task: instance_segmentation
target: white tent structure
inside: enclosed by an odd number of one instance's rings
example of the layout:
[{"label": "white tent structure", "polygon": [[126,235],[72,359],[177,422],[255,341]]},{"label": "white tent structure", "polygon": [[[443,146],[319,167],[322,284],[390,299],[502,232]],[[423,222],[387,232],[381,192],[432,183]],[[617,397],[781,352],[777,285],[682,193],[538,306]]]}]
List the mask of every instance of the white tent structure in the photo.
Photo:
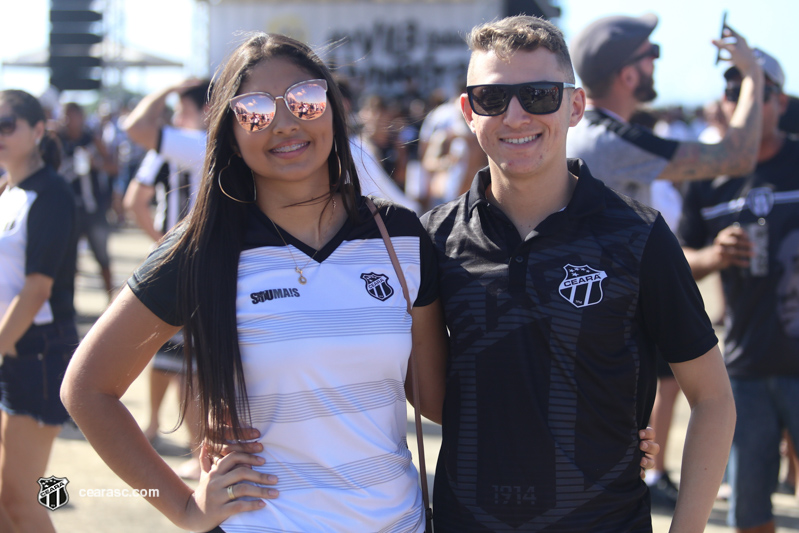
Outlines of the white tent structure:
[{"label": "white tent structure", "polygon": [[[103,68],[111,68],[121,70],[132,68],[167,67],[183,67],[182,63],[139,50],[130,46],[106,41],[100,45],[103,49]],[[48,68],[49,53],[47,49],[40,49],[2,62],[2,67]]]}]

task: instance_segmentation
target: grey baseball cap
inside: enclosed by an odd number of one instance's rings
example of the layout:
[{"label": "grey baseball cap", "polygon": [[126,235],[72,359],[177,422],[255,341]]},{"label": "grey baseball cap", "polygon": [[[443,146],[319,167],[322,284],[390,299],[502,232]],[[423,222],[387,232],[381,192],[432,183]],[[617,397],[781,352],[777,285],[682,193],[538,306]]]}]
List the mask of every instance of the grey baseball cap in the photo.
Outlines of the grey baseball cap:
[{"label": "grey baseball cap", "polygon": [[570,50],[575,69],[584,84],[589,87],[602,81],[622,68],[640,46],[649,36],[657,25],[658,19],[656,15],[650,13],[639,17],[613,16],[598,19],[585,28],[573,39]]},{"label": "grey baseball cap", "polygon": [[[776,58],[765,52],[755,47],[753,51],[758,62],[761,66],[765,75],[770,81],[778,86],[782,91],[785,81],[785,75],[783,70]],[[734,66],[727,69],[724,75],[725,79],[729,80],[733,77],[741,77],[738,68]]]}]

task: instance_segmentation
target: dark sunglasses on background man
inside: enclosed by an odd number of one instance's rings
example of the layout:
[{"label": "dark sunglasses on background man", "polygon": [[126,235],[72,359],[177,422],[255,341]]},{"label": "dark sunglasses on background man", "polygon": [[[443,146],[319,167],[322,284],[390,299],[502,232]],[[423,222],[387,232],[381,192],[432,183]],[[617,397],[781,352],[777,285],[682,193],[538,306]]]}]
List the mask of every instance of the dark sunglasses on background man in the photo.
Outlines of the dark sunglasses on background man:
[{"label": "dark sunglasses on background man", "polygon": [[660,56],[660,46],[657,44],[651,44],[651,46],[645,51],[640,54],[633,57],[626,62],[625,61],[625,65],[630,65],[647,58],[658,59]]},{"label": "dark sunglasses on background man", "polygon": [[516,96],[521,106],[527,113],[541,115],[553,113],[559,109],[565,88],[576,88],[574,84],[561,82],[541,81],[507,85],[509,84],[496,84],[467,86],[467,93],[472,110],[478,115],[487,116],[496,116],[505,113],[513,96]]},{"label": "dark sunglasses on background man", "polygon": [[313,120],[323,115],[327,106],[326,92],[328,87],[325,79],[315,79],[301,82],[289,87],[283,96],[276,96],[263,92],[255,92],[239,95],[230,100],[229,107],[235,114],[238,122],[242,128],[249,132],[265,130],[271,123],[277,110],[277,99],[283,99],[287,108],[293,115],[302,120]]},{"label": "dark sunglasses on background man", "polygon": [[[740,96],[741,86],[739,85],[727,87],[725,90],[725,97],[727,101],[734,103],[738,102]],[[770,100],[771,96],[780,92],[780,89],[774,85],[766,84],[764,88],[763,97],[763,102],[766,103]]]},{"label": "dark sunglasses on background man", "polygon": [[17,121],[17,117],[11,115],[0,117],[0,135],[10,135],[14,133],[16,129]]}]

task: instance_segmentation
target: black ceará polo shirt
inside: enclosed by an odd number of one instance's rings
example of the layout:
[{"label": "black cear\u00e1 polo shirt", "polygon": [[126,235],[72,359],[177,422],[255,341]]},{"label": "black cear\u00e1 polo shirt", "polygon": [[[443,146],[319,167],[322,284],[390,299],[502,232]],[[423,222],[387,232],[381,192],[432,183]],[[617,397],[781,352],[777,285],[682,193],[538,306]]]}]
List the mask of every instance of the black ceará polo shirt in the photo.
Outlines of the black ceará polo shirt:
[{"label": "black cear\u00e1 polo shirt", "polygon": [[422,217],[438,253],[441,297],[451,338],[443,419],[443,441],[435,478],[434,505],[437,532],[527,531],[594,532],[651,531],[649,497],[639,472],[638,430],[646,426],[654,399],[656,384],[655,349],[669,362],[684,362],[703,355],[718,343],[689,267],[676,240],[659,213],[610,189],[591,175],[583,161],[569,160],[569,170],[579,178],[572,198],[565,209],[551,215],[523,239],[503,211],[487,202],[485,192],[491,178],[489,169],[479,171],[469,192]]}]

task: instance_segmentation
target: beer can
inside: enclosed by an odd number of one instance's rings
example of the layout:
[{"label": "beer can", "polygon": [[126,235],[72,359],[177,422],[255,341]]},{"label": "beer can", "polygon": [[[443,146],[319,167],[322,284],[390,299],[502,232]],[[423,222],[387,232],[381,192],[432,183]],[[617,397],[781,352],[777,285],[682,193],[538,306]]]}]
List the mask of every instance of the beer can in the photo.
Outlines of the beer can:
[{"label": "beer can", "polygon": [[752,249],[753,255],[750,260],[750,274],[754,277],[763,277],[768,275],[769,267],[769,239],[768,226],[766,220],[762,218],[757,222],[749,224],[745,226],[749,239],[752,244]]}]

